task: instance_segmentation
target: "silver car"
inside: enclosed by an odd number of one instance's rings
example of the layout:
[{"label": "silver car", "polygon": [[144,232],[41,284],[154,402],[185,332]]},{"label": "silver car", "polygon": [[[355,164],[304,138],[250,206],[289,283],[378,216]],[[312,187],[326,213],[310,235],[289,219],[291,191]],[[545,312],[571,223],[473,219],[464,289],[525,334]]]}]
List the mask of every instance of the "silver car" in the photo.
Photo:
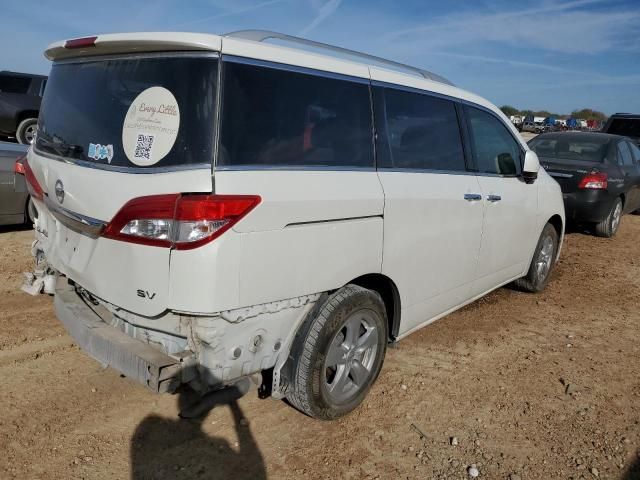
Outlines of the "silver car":
[{"label": "silver car", "polygon": [[0,225],[20,224],[27,223],[33,223],[37,215],[37,211],[28,193],[25,180],[23,164],[18,160],[26,154],[29,145],[23,145],[5,142],[0,142]]}]

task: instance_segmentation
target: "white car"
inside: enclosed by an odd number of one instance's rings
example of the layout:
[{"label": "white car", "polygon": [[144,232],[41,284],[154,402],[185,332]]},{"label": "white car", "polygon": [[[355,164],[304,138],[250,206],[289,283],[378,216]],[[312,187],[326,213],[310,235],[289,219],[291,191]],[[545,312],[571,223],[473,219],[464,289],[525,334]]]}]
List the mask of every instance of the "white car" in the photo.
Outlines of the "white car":
[{"label": "white car", "polygon": [[[436,74],[362,54],[268,32],[250,31],[226,35],[151,33],[103,35],[55,43],[45,53],[53,63],[41,112],[37,141],[29,153],[25,172],[40,215],[36,223],[37,280],[54,293],[56,314],[86,353],[158,392],[171,392],[184,383],[205,394],[245,377],[262,372],[261,394],[286,399],[309,416],[332,420],[358,407],[380,371],[389,344],[509,282],[533,292],[544,289],[560,250],[565,222],[561,190],[501,111],[486,100],[455,87]],[[288,47],[264,41],[276,37]]]}]

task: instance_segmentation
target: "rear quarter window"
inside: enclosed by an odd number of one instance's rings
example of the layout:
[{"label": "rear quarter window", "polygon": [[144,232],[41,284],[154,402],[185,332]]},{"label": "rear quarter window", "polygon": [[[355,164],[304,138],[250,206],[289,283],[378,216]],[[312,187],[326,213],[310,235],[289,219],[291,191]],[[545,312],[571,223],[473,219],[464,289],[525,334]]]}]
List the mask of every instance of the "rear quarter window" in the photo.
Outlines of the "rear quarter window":
[{"label": "rear quarter window", "polygon": [[374,168],[370,102],[368,85],[361,82],[281,69],[229,61],[224,63],[224,78],[218,167],[323,167]]}]

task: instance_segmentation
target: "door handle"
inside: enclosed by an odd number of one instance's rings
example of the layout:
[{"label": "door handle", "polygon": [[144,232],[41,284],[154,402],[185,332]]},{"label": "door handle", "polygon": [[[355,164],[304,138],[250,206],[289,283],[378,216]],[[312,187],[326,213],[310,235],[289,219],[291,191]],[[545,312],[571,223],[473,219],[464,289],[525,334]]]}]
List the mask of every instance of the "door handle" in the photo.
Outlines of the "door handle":
[{"label": "door handle", "polygon": [[464,199],[468,201],[478,201],[482,199],[482,196],[479,194],[468,193],[464,194]]},{"label": "door handle", "polygon": [[493,195],[487,195],[487,200],[490,202],[494,202],[501,201],[501,196],[499,195],[495,195],[491,194]]}]

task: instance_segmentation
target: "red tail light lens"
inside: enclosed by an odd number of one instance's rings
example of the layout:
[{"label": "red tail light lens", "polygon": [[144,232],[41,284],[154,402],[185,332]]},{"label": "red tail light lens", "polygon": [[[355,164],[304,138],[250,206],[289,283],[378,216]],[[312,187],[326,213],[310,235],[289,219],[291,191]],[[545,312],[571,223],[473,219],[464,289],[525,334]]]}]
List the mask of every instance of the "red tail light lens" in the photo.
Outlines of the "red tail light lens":
[{"label": "red tail light lens", "polygon": [[95,42],[98,36],[93,36],[91,37],[86,37],[68,40],[64,43],[64,48],[70,49],[81,48],[91,47],[95,47]]},{"label": "red tail light lens", "polygon": [[607,189],[608,185],[608,177],[607,173],[593,172],[588,174],[583,177],[579,184],[579,189]]},{"label": "red tail light lens", "polygon": [[31,196],[36,199],[42,201],[44,196],[44,192],[41,187],[36,178],[34,173],[31,168],[26,158],[23,160],[24,173],[26,180],[27,188]]},{"label": "red tail light lens", "polygon": [[183,250],[196,248],[210,242],[224,233],[259,204],[262,199],[258,196],[199,194],[186,195],[182,194],[167,194],[142,197],[134,199],[125,204],[105,228],[102,235],[107,238],[134,243]]},{"label": "red tail light lens", "polygon": [[14,173],[16,174],[25,175],[25,170],[24,163],[26,160],[26,155],[23,155],[17,159],[14,165]]}]

